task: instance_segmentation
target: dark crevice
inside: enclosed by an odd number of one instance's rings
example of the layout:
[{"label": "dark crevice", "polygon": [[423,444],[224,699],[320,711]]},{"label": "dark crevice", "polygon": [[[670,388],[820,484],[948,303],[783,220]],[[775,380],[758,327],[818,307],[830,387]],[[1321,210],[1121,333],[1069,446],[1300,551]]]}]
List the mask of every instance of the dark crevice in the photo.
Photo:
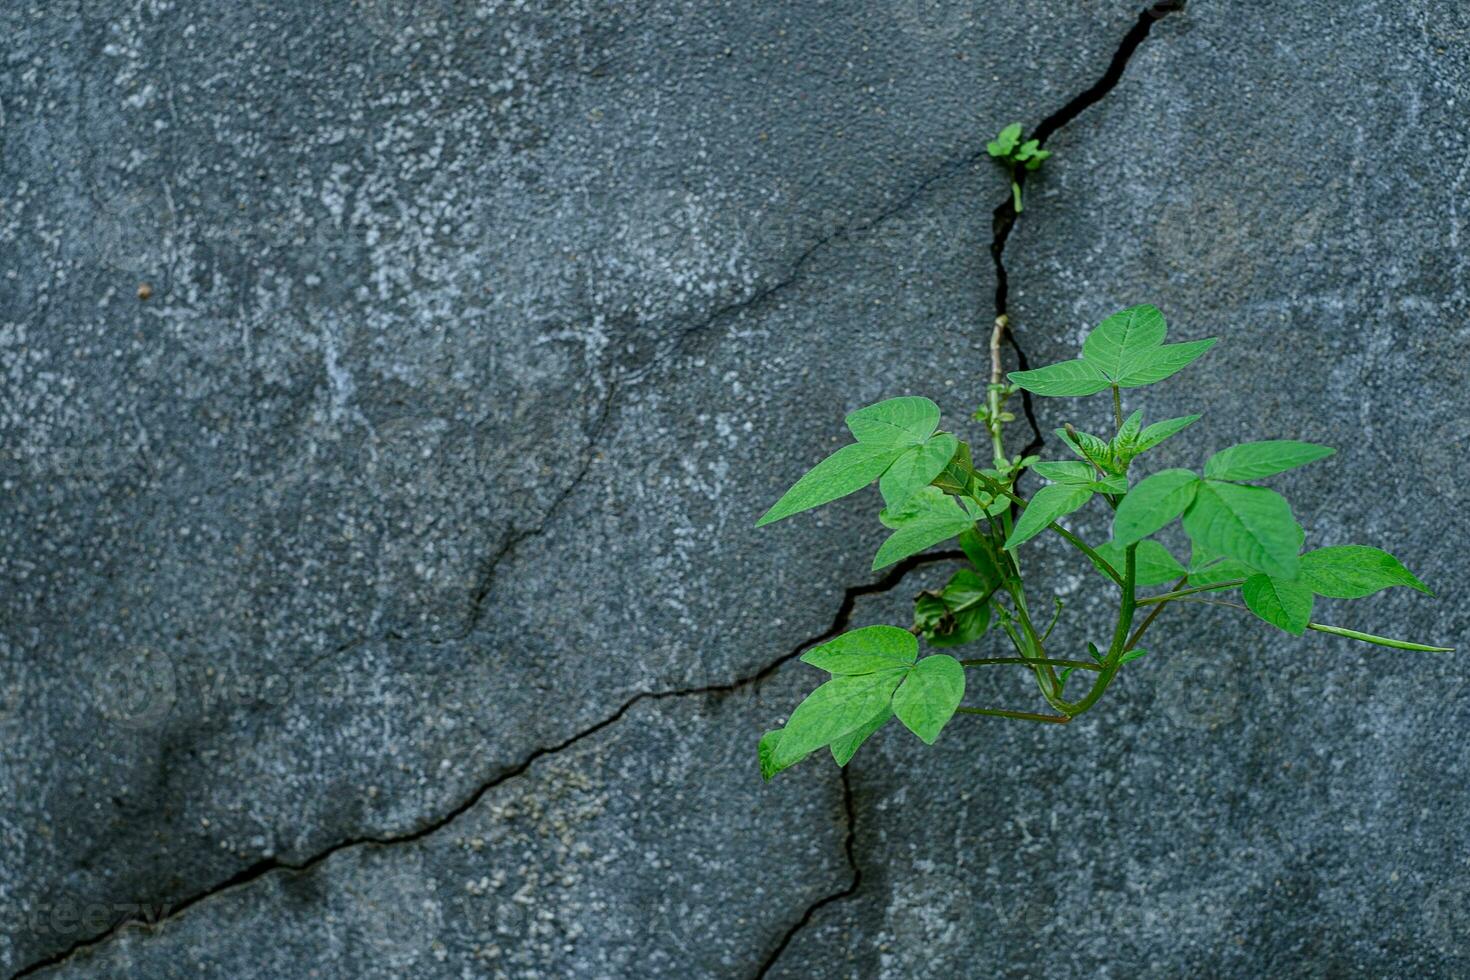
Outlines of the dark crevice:
[{"label": "dark crevice", "polygon": [[[1040,121],[1029,134],[1044,146],[1050,137],[1109,94],[1121,79],[1136,50],[1147,39],[1156,21],[1185,8],[1186,0],[1164,0],[1141,10],[1135,23],[1122,39],[1103,74],[1090,86]],[[1018,217],[1010,194],[993,212],[991,253],[996,277],[995,316],[1008,315],[1009,284],[1004,259],[1006,245]],[[1031,393],[1022,391],[1023,412],[1032,431],[1032,438],[1022,450],[1023,457],[1038,452],[1046,443],[1036,417]],[[1021,370],[1029,370],[1029,362],[1012,329],[1005,333]],[[1018,168],[1016,177],[1023,190],[1027,171]]]},{"label": "dark crevice", "polygon": [[861,885],[862,871],[856,859],[856,811],[850,777],[848,769],[844,767],[839,770],[842,789],[846,829],[844,852],[851,873],[848,884],[842,889],[824,896],[808,906],[798,920],[785,932],[777,945],[763,962],[755,976],[755,980],[764,980],[799,932],[809,925],[816,914],[825,906],[848,898],[855,894]]},{"label": "dark crevice", "polygon": [[[894,590],[914,570],[934,564],[965,560],[962,552],[950,550],[913,556],[893,566],[880,580],[847,588],[830,625],[820,633],[805,639],[754,672],[729,682],[666,691],[642,692],[628,699],[615,712],[557,743],[532,750],[524,759],[480,784],[463,801],[430,822],[400,834],[356,837],[338,841],[296,863],[273,857],[256,862],[219,883],[172,903],[151,903],[143,906],[147,911],[120,920],[105,931],[77,941],[64,950],[31,963],[12,975],[13,980],[62,964],[70,958],[102,944],[129,928],[152,930],[172,920],[194,906],[233,889],[242,887],[273,873],[304,874],[339,852],[360,847],[388,847],[416,842],[437,833],[474,808],[492,790],[527,772],[538,759],[561,752],[617,723],[640,702],[701,695],[722,696],[761,682],[811,647],[836,637],[848,628],[858,599]],[[848,860],[853,862],[852,804],[844,770],[843,782],[849,817]],[[809,909],[802,924],[816,911],[820,904]]]}]

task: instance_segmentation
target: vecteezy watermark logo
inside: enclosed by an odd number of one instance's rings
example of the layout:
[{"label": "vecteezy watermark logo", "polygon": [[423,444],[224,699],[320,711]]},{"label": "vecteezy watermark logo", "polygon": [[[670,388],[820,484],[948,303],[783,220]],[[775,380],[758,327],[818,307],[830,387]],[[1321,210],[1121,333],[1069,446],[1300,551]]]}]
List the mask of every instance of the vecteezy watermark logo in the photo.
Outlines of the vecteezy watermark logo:
[{"label": "vecteezy watermark logo", "polygon": [[29,907],[18,913],[20,931],[35,937],[62,937],[93,936],[105,933],[126,922],[137,923],[146,927],[156,926],[169,916],[172,907],[168,904],[86,900],[65,896],[56,901]]},{"label": "vecteezy watermark logo", "polygon": [[1161,669],[1156,687],[1156,703],[1161,703],[1165,714],[1175,723],[1183,727],[1201,730],[1209,730],[1234,721],[1242,695],[1233,665],[1217,657],[1185,652],[1170,654]]},{"label": "vecteezy watermark logo", "polygon": [[975,23],[975,0],[894,0],[891,7],[896,25],[905,33],[927,43],[937,43],[951,40],[959,36]]},{"label": "vecteezy watermark logo", "polygon": [[101,658],[94,667],[91,683],[94,704],[100,713],[112,723],[129,729],[146,729],[160,724],[173,708],[177,694],[177,683],[174,667],[168,656],[158,651],[144,648],[127,648]]}]

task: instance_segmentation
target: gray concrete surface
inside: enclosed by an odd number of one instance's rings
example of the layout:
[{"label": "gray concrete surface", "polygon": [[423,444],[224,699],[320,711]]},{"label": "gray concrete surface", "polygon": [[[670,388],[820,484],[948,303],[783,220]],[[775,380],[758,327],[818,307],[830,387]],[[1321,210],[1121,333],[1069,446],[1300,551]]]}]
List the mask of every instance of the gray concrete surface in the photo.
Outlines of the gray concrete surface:
[{"label": "gray concrete surface", "polygon": [[[879,976],[1457,975],[1466,971],[1465,676],[1453,662],[1278,635],[1215,610],[1178,615],[1086,723],[1053,732],[1000,722],[958,726],[932,749],[887,731],[848,770],[809,763],[764,787],[752,745],[811,685],[809,668],[772,665],[833,625],[882,536],[867,498],[754,533],[752,521],[799,472],[842,439],[841,413],[890,394],[929,393],[958,425],[975,403],[993,294],[990,212],[1008,193],[982,144],[1012,118],[1035,125],[1098,79],[1139,12],[1137,4],[527,3],[368,0],[334,4],[18,4],[0,11],[0,429],[5,503],[0,526],[0,969],[84,976]],[[1343,610],[1333,622],[1460,642],[1470,609],[1463,599],[1466,299],[1460,217],[1470,176],[1468,17],[1431,4],[1196,3],[1157,24],[1114,90],[1059,131],[1006,250],[1011,311],[1033,364],[1065,357],[1087,326],[1120,305],[1156,302],[1180,336],[1224,338],[1201,365],[1134,400],[1150,416],[1208,413],[1159,463],[1189,465],[1248,433],[1334,443],[1340,455],[1283,481],[1315,542],[1388,544],[1442,596],[1386,595]],[[853,622],[902,621],[907,596],[942,573],[925,567],[856,602]],[[1076,642],[1098,585],[1043,546],[1036,564],[1073,603]],[[1039,402],[1047,429],[1097,407]],[[1026,696],[1009,676],[975,681],[977,695]]]}]

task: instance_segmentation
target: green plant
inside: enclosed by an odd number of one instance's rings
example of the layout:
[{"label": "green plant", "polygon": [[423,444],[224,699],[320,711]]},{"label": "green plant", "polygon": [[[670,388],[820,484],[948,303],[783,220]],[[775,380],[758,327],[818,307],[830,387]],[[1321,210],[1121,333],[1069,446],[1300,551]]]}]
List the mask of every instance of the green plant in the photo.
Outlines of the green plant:
[{"label": "green plant", "polygon": [[[1449,648],[1410,643],[1311,621],[1316,598],[1354,599],[1394,586],[1430,591],[1392,555],[1375,548],[1353,544],[1303,551],[1305,535],[1285,498],[1256,482],[1333,454],[1329,447],[1288,440],[1248,441],[1209,456],[1201,472],[1166,468],[1135,481],[1132,469],[1141,456],[1200,419],[1197,414],[1144,425],[1139,411],[1125,417],[1121,391],[1163,381],[1209,351],[1215,339],[1165,344],[1166,322],[1158,309],[1143,304],[1111,315],[1086,337],[1079,359],[1001,376],[1000,338],[1007,324],[998,318],[991,343],[992,375],[981,412],[992,443],[992,465],[976,467],[968,444],[939,428],[940,408],[923,397],[898,397],[852,412],[845,420],[855,440],[806,473],[757,523],[762,526],[853,493],[876,480],[885,506],[878,519],[892,531],[872,562],[877,570],[956,537],[969,563],[940,587],[917,596],[912,627],[872,626],[850,631],[803,654],[802,661],[832,675],[793,711],[784,727],[760,738],[760,768],[767,779],[824,746],[844,766],[864,740],[893,717],[931,745],[956,713],[1066,724],[1095,705],[1124,665],[1146,654],[1139,644],[1162,611],[1175,603],[1206,602],[1244,609],[1293,636],[1312,630],[1400,649],[1446,653]],[[1019,550],[1041,533],[1056,534],[1083,555],[1117,590],[1117,613],[1105,649],[1089,643],[1086,659],[1053,658],[1045,647],[1063,606],[1059,597],[1046,625],[1036,619],[1023,581]],[[1040,396],[1111,395],[1113,435],[1107,440],[1067,425],[1056,434],[1077,459],[1050,462],[1006,457],[1001,440],[1005,399],[1018,388]],[[1032,672],[1050,713],[962,705],[966,669],[1018,665]],[[1093,547],[1058,522],[1096,500],[1112,510],[1112,540]],[[919,640],[944,650],[979,640],[995,627],[1008,639],[1016,655],[959,660],[945,652],[919,656]],[[1192,549],[1187,567],[1153,536],[1179,518]],[[1027,468],[1049,482],[1027,500],[1017,491],[1017,479]],[[1069,698],[1067,684],[1078,673],[1092,678],[1085,692]],[[1138,590],[1167,585],[1162,592],[1141,596]],[[1237,591],[1244,605],[1218,598]]]},{"label": "green plant", "polygon": [[1017,214],[1023,211],[1022,191],[1017,174],[1019,169],[1034,171],[1051,155],[1051,151],[1040,149],[1039,140],[1033,139],[1022,141],[1022,124],[1017,122],[1004,127],[993,141],[986,144],[989,155],[1003,163],[1009,170],[1014,207]]}]

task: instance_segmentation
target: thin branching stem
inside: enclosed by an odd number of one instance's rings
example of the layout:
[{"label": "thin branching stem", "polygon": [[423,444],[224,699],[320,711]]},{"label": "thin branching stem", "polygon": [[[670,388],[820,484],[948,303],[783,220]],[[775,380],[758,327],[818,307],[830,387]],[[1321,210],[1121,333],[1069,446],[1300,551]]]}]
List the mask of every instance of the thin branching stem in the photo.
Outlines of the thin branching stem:
[{"label": "thin branching stem", "polygon": [[1071,721],[1071,717],[1067,715],[1051,715],[1002,709],[984,708],[962,706],[956,709],[957,713],[1016,719],[1037,722],[1060,724],[1066,724]]},{"label": "thin branching stem", "polygon": [[1042,658],[1012,657],[997,657],[960,660],[962,667],[975,667],[989,665],[1015,664],[1020,665],[1041,665],[1097,671],[1102,669],[1101,665],[1088,661]]}]

